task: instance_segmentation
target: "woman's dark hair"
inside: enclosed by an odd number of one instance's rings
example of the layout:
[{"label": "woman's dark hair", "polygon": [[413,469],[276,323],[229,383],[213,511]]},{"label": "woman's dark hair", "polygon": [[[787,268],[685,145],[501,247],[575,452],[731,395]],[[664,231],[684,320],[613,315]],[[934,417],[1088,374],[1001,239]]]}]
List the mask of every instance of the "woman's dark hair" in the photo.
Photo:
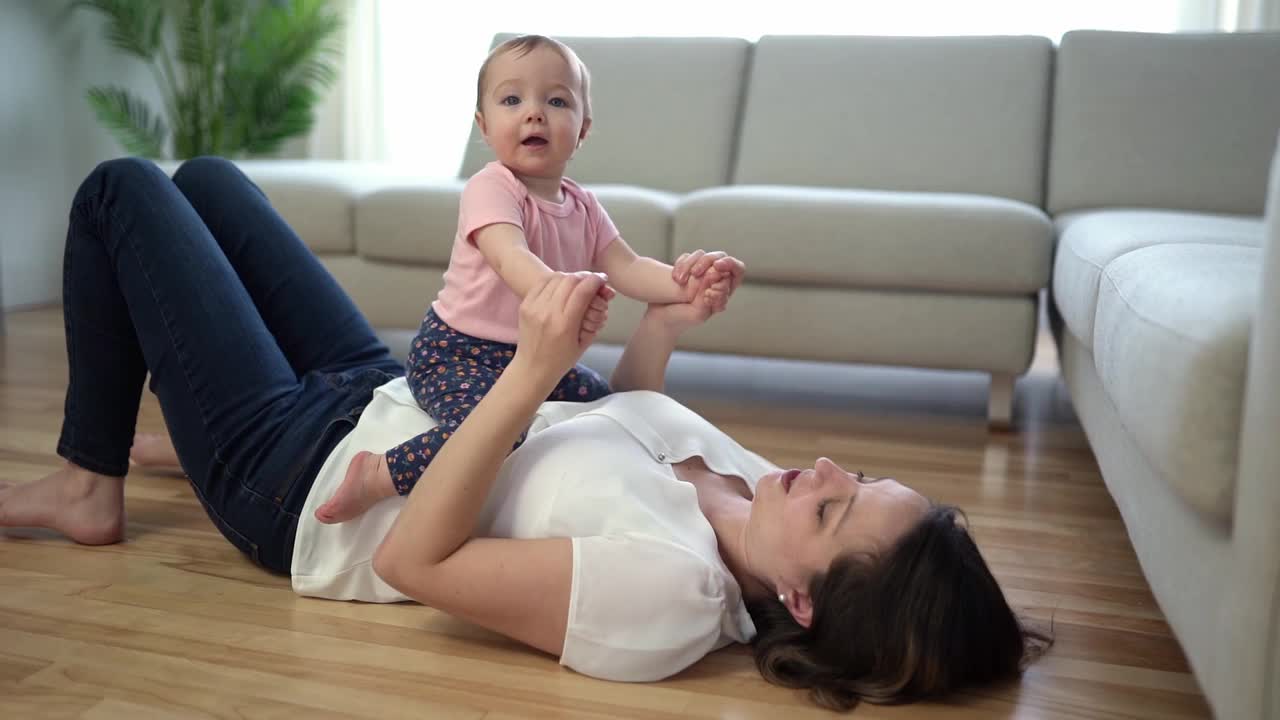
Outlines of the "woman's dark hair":
[{"label": "woman's dark hair", "polygon": [[757,667],[766,680],[782,686],[809,689],[813,702],[831,709],[848,710],[862,701],[883,704],[912,702],[1016,676],[1053,642],[1046,634],[1022,627],[966,528],[957,521],[963,512],[951,506],[936,506],[886,553],[878,557],[857,553],[839,556],[824,575],[816,576],[810,584],[814,613],[810,629],[799,625],[782,603],[773,598],[747,603],[758,633],[753,645]]}]

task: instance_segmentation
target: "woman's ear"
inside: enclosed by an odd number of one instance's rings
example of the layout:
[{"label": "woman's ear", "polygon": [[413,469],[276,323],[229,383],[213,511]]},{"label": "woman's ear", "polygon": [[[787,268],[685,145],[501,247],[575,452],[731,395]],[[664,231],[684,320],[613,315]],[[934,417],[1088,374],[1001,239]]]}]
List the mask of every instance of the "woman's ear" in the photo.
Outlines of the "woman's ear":
[{"label": "woman's ear", "polygon": [[794,591],[785,594],[786,599],[784,604],[798,624],[805,628],[810,628],[812,621],[813,607],[811,598],[807,592]]}]

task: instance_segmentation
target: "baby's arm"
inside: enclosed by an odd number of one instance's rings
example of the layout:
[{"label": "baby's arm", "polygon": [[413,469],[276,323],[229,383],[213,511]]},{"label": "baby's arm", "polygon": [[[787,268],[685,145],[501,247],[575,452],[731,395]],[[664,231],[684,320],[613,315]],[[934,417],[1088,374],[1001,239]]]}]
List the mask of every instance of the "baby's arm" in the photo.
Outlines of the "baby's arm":
[{"label": "baby's arm", "polygon": [[[532,289],[539,286],[543,278],[554,273],[544,262],[528,249],[524,234],[519,227],[506,223],[495,223],[484,227],[473,233],[476,245],[488,263],[521,299]],[[607,320],[607,307],[615,292],[607,286],[602,286],[598,296],[594,298],[584,319],[579,341],[586,345],[591,342]]]},{"label": "baby's arm", "polygon": [[684,302],[688,291],[685,283],[678,283],[673,278],[672,266],[654,259],[637,255],[622,238],[618,237],[606,247],[596,269],[608,276],[610,284],[619,292],[628,297],[650,304],[666,304]]},{"label": "baby's arm", "polygon": [[519,298],[523,298],[530,289],[537,287],[553,271],[529,249],[521,228],[507,223],[496,223],[482,227],[473,233],[475,244],[487,262]]}]

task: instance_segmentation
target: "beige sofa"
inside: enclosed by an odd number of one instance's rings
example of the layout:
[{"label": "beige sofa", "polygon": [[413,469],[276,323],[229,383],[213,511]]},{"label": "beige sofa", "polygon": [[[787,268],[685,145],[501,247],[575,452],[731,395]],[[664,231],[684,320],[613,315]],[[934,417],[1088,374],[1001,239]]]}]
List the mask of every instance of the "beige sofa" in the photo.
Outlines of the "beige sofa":
[{"label": "beige sofa", "polygon": [[[596,192],[627,240],[641,253],[668,260],[694,248],[725,249],[746,261],[749,275],[730,312],[688,336],[684,349],[763,356],[983,371],[993,375],[991,411],[996,423],[1009,420],[1013,381],[1030,364],[1037,324],[1037,295],[1048,283],[1053,234],[1043,203],[1052,44],[1042,37],[896,39],[765,37],[756,43],[733,39],[569,39],[593,73],[594,130],[570,167],[570,175]],[[247,163],[251,173],[286,213],[379,327],[416,329],[427,302],[438,291],[455,229],[461,181],[429,184],[350,166]],[[637,303],[618,301],[602,340],[621,343],[640,314]],[[460,176],[467,177],[491,158],[483,142],[473,134]]]},{"label": "beige sofa", "polygon": [[1272,172],[1268,222],[1262,221],[1266,180],[1280,124],[1280,38],[1275,36],[1139,36],[1087,33],[1064,37],[1058,56],[1048,201],[1059,235],[1053,273],[1052,294],[1063,375],[1110,492],[1118,506],[1143,569],[1218,718],[1280,718],[1280,233],[1280,160]]},{"label": "beige sofa", "polygon": [[[1008,420],[1013,379],[1029,365],[1037,326],[1037,297],[1052,279],[1052,310],[1067,386],[1151,586],[1217,714],[1225,719],[1280,717],[1280,381],[1280,218],[1274,182],[1270,236],[1263,236],[1266,175],[1280,125],[1280,35],[1160,35],[1070,32],[1056,48],[1044,38],[763,38],[757,43],[726,39],[570,39],[594,74],[594,130],[570,174],[596,192],[637,251],[668,260],[691,248],[723,248],[746,260],[749,276],[729,312],[688,338],[686,349],[764,356],[982,371],[992,374],[991,420]],[[245,167],[383,333],[404,347],[438,288],[449,256],[462,180],[429,184],[386,168],[327,163],[245,162]],[[603,340],[621,342],[640,313],[638,304],[618,301]],[[466,177],[489,158],[473,135],[460,177]]]}]

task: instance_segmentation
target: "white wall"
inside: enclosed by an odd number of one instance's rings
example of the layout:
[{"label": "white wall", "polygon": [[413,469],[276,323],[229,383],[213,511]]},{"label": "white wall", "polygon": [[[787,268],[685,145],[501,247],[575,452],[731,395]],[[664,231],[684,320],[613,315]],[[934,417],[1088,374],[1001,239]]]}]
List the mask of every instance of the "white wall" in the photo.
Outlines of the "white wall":
[{"label": "white wall", "polygon": [[146,65],[112,48],[103,37],[100,15],[83,9],[67,16],[64,0],[1,0],[0,5],[0,304],[6,309],[61,300],[61,262],[70,202],[81,180],[101,161],[125,153],[98,123],[84,98],[87,87],[97,84],[119,84],[138,92],[157,108],[158,95]]}]

